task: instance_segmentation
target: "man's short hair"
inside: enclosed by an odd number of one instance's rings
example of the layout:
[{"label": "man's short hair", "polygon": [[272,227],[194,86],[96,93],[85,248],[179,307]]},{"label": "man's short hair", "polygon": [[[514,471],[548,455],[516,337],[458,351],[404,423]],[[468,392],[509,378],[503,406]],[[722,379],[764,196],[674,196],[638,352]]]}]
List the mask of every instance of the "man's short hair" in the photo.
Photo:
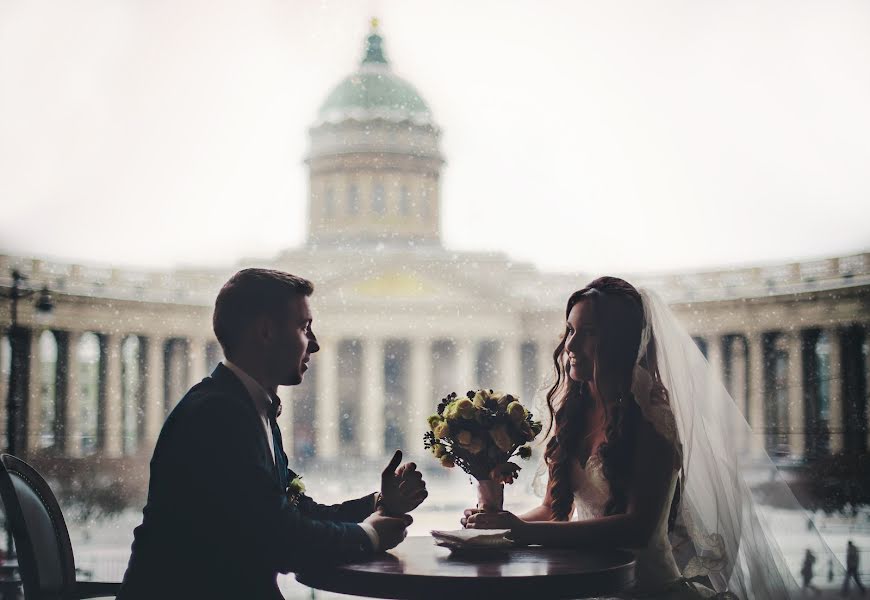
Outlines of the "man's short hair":
[{"label": "man's short hair", "polygon": [[301,277],[277,270],[258,268],[248,268],[235,273],[223,286],[217,296],[213,316],[213,329],[226,357],[231,359],[232,354],[236,350],[245,330],[257,318],[263,315],[278,315],[285,310],[289,301],[297,296],[310,296],[315,288],[311,282]]}]

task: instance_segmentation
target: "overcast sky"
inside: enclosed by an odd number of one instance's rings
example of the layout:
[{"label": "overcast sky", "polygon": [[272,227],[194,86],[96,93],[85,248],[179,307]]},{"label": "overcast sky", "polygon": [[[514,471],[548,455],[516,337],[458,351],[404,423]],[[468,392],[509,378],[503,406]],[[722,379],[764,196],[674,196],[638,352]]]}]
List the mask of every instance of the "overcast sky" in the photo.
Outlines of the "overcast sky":
[{"label": "overcast sky", "polygon": [[546,269],[660,271],[800,259],[865,251],[870,242],[870,1],[730,0],[558,2],[432,2],[96,0],[61,1],[2,0],[0,8],[0,252],[132,266],[230,265],[243,256],[270,257],[305,240],[307,129],[331,88],[356,68],[371,15],[377,14],[393,70],[417,86],[443,130],[442,220],[445,245],[456,249],[498,250]]}]

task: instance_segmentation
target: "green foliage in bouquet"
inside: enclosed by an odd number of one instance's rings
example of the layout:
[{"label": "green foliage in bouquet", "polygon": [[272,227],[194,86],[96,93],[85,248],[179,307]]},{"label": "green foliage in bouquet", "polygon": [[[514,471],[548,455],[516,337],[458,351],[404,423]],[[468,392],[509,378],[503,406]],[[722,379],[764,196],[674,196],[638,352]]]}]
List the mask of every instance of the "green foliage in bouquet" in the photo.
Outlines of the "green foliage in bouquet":
[{"label": "green foliage in bouquet", "polygon": [[494,480],[504,483],[512,483],[521,467],[508,460],[514,456],[524,459],[531,458],[531,449],[528,445],[542,430],[542,422],[533,420],[533,415],[521,405],[516,396],[490,390],[468,391],[464,397],[453,392],[439,402],[437,413],[428,418],[430,429],[424,436],[424,444],[445,467],[458,466],[477,480]]}]

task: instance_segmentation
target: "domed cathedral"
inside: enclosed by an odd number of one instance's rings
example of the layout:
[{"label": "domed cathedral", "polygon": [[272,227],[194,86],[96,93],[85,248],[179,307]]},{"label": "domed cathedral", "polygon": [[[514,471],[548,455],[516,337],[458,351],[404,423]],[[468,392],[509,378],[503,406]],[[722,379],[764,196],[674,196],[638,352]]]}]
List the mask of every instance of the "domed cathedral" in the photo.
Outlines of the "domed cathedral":
[{"label": "domed cathedral", "polygon": [[310,129],[311,149],[306,161],[310,171],[308,223],[308,244],[317,246],[343,244],[355,246],[384,243],[440,245],[440,175],[444,161],[439,148],[440,131],[426,102],[412,85],[394,73],[385,53],[383,37],[379,34],[377,18],[372,20],[362,59],[357,70],[345,78],[331,91],[318,111],[317,120]]},{"label": "domed cathedral", "polygon": [[[427,417],[444,394],[476,387],[500,388],[530,401],[553,371],[553,351],[564,328],[564,300],[593,276],[581,273],[544,273],[499,251],[462,251],[442,245],[440,225],[440,177],[444,162],[439,146],[440,131],[427,104],[413,86],[392,71],[377,23],[373,20],[359,67],[327,95],[310,130],[307,242],[271,258],[249,259],[223,269],[192,269],[150,272],[48,262],[29,257],[0,255],[0,295],[11,293],[13,268],[27,277],[33,290],[48,286],[57,306],[48,325],[39,319],[31,303],[21,303],[18,319],[32,347],[47,348],[31,354],[15,379],[22,396],[16,431],[27,459],[74,458],[129,474],[125,460],[144,473],[162,422],[185,389],[205,376],[221,356],[210,325],[215,293],[237,267],[254,265],[275,267],[313,279],[317,290],[312,300],[320,347],[301,386],[282,389],[285,409],[279,420],[294,464],[306,459],[338,462],[358,456],[381,469],[382,459],[398,446],[410,454],[421,454]],[[791,465],[838,452],[870,447],[870,252],[850,256],[737,269],[629,276],[629,281],[658,290],[671,305],[754,428],[753,443]],[[0,399],[7,394],[10,314],[0,302]],[[6,419],[5,404],[0,402],[0,436]]]}]

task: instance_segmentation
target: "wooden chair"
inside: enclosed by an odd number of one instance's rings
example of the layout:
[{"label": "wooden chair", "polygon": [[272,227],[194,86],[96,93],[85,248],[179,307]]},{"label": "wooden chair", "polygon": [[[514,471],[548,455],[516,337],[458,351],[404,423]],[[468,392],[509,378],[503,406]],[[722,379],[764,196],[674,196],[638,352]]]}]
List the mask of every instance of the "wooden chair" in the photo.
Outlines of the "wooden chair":
[{"label": "wooden chair", "polygon": [[27,463],[11,455],[1,454],[0,459],[0,494],[5,510],[7,526],[11,527],[17,554],[20,575],[25,597],[29,600],[67,600],[83,598],[114,597],[122,584],[86,581],[76,581],[76,570],[69,532],[56,499],[48,485],[39,473]]}]

